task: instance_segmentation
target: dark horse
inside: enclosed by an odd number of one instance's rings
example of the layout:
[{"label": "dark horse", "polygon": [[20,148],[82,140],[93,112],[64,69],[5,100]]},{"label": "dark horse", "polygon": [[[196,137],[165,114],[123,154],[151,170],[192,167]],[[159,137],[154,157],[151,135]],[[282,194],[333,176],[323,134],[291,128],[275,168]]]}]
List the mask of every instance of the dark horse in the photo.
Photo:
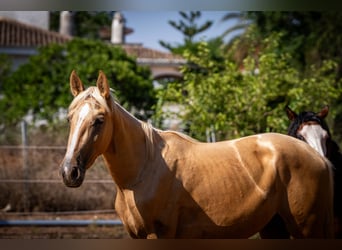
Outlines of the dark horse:
[{"label": "dark horse", "polygon": [[311,111],[304,111],[298,114],[297,114],[287,106],[285,109],[288,117],[291,122],[288,131],[288,135],[299,139],[306,142],[324,156],[330,160],[334,167],[334,206],[335,228],[335,238],[342,238],[342,202],[341,198],[342,192],[342,156],[338,144],[332,139],[330,131],[324,119],[328,114],[329,110],[328,106],[323,107],[321,111],[316,113]]}]

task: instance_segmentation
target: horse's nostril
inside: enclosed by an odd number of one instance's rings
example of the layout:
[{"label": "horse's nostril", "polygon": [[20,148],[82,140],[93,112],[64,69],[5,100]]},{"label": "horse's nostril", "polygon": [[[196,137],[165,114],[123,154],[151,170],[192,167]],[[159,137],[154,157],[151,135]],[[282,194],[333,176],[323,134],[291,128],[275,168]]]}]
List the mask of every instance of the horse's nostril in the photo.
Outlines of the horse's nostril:
[{"label": "horse's nostril", "polygon": [[73,180],[77,180],[80,176],[80,171],[77,167],[73,167],[73,168],[71,172],[71,179]]}]

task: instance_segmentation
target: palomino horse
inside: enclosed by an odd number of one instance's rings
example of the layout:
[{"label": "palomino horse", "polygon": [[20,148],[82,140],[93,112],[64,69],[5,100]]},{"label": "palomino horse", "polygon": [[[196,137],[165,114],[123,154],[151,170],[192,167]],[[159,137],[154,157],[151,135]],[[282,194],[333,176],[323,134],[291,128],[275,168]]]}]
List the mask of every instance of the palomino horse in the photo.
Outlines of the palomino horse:
[{"label": "palomino horse", "polygon": [[327,157],[333,165],[334,173],[334,204],[335,226],[335,238],[342,238],[342,202],[341,198],[342,192],[342,156],[338,144],[332,140],[331,134],[327,125],[324,119],[328,115],[329,107],[325,105],[320,112],[305,111],[297,114],[287,106],[286,111],[288,117],[291,122],[288,129],[288,135],[295,137],[306,142],[315,149],[323,156]]},{"label": "palomino horse", "polygon": [[85,89],[80,79],[73,70],[70,77],[71,92],[75,96],[69,108],[70,132],[66,154],[60,166],[60,171],[66,186],[77,187],[82,184],[87,170],[99,155],[103,156],[117,188],[115,209],[129,234],[135,238],[246,238],[258,233],[276,212],[282,216],[290,233],[294,237],[326,238],[333,237],[333,191],[332,172],[329,163],[307,144],[289,136],[273,133],[256,135],[234,140],[215,143],[202,143],[176,132],[158,130],[132,116],[112,98],[106,76],[100,71],[96,86]]}]

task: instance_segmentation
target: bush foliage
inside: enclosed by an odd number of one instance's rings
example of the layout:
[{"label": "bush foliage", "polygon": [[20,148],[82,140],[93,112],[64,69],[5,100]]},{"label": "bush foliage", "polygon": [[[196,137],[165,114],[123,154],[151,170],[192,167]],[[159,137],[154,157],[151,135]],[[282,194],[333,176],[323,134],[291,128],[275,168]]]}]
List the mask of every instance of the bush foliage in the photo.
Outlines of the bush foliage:
[{"label": "bush foliage", "polygon": [[30,57],[29,62],[23,65],[17,70],[3,80],[2,89],[3,97],[0,101],[0,111],[3,115],[0,121],[1,124],[16,123],[29,112],[37,119],[46,119],[49,121],[53,121],[59,109],[68,107],[72,98],[69,88],[69,75],[74,68],[85,85],[91,84],[95,84],[99,70],[104,71],[121,104],[127,108],[137,110],[149,110],[155,101],[155,96],[150,71],[147,67],[138,66],[135,59],[129,56],[119,47],[112,46],[100,41],[90,40],[75,38],[64,45],[51,45],[41,48],[37,55]]},{"label": "bush foliage", "polygon": [[[288,104],[295,110],[302,110],[306,109],[319,111],[323,105],[332,103],[341,93],[341,83],[335,80],[337,64],[332,61],[324,61],[320,67],[313,66],[304,73],[291,65],[291,54],[280,52],[278,41],[282,34],[274,34],[263,40],[260,46],[249,50],[248,54],[240,66],[228,57],[221,63],[210,59],[210,53],[207,42],[199,43],[198,54],[185,52],[184,56],[190,63],[183,67],[184,82],[169,84],[167,88],[160,91],[159,95],[164,102],[160,102],[156,109],[160,109],[164,103],[181,103],[181,111],[173,114],[186,123],[189,134],[200,140],[205,140],[208,129],[215,133],[217,140],[230,139],[257,133],[276,131],[284,134],[289,123],[283,109]],[[156,111],[156,119],[169,114]],[[253,31],[248,39],[253,40]],[[334,117],[333,111],[330,117]]]}]

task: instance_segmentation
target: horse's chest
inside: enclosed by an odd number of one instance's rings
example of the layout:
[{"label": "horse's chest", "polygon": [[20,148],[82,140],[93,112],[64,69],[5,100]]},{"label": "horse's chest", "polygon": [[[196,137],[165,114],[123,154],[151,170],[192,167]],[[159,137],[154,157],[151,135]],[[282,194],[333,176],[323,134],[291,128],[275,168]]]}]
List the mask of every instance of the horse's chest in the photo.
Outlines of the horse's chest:
[{"label": "horse's chest", "polygon": [[144,238],[148,235],[147,234],[144,221],[145,221],[145,218],[143,218],[139,211],[138,206],[135,201],[133,192],[128,191],[124,194],[120,192],[118,192],[115,203],[115,209],[126,228],[132,237],[143,238]]}]

